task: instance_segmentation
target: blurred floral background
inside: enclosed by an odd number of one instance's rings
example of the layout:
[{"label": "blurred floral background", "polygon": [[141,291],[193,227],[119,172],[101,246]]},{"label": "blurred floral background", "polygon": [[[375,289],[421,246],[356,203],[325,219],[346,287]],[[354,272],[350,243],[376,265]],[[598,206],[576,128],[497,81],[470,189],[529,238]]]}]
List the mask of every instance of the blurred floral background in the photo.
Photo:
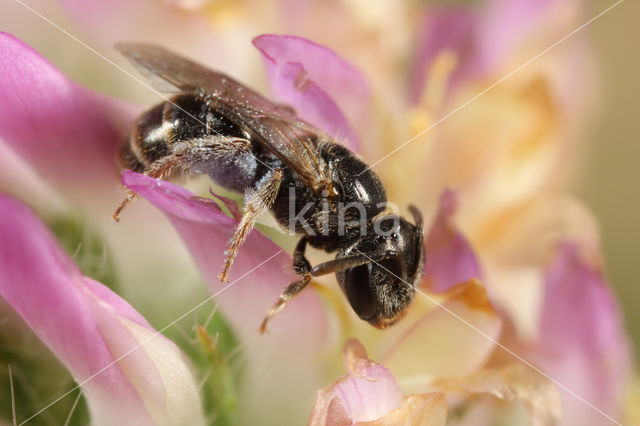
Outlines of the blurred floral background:
[{"label": "blurred floral background", "polygon": [[[223,71],[265,93],[278,92],[277,69],[264,68],[260,52],[250,42],[255,36],[266,33],[298,35],[330,48],[361,71],[371,86],[341,96],[326,87],[307,62],[307,71],[341,106],[358,139],[349,141],[371,163],[435,122],[434,129],[376,167],[394,201],[402,206],[414,201],[424,210],[427,226],[443,232],[432,237],[457,244],[454,260],[434,250],[424,290],[489,336],[496,339],[617,419],[637,421],[638,390],[628,389],[633,368],[623,368],[625,337],[616,335],[598,362],[598,376],[575,382],[581,363],[568,357],[567,365],[552,364],[544,350],[567,338],[558,324],[573,313],[546,307],[530,265],[544,265],[546,280],[601,282],[595,272],[601,267],[620,303],[633,354],[640,350],[639,265],[634,256],[640,235],[636,212],[640,205],[638,124],[634,106],[640,92],[640,58],[637,51],[639,3],[626,0],[443,123],[436,121],[616,2],[603,1],[366,1],[354,0],[310,1],[143,0],[87,3],[80,0],[26,1],[42,18],[15,0],[0,5],[0,29],[27,43],[72,81],[123,103],[104,108],[115,122],[126,122],[136,108],[162,101],[133,77],[141,77],[112,47],[117,40],[154,41]],[[570,394],[520,369],[509,356],[470,329],[460,331],[421,300],[405,322],[386,336],[352,320],[331,277],[316,288],[316,297],[300,297],[266,337],[255,334],[259,321],[288,279],[286,258],[266,272],[274,287],[222,298],[217,311],[211,302],[164,330],[165,326],[223,287],[209,280],[221,263],[198,253],[189,229],[225,219],[198,213],[195,226],[171,208],[146,180],[128,182],[155,206],[140,200],[116,227],[109,218],[120,193],[115,183],[100,188],[75,176],[62,192],[58,176],[45,179],[2,144],[0,190],[28,204],[55,235],[53,239],[23,207],[8,207],[36,236],[59,246],[81,267],[82,274],[103,283],[132,305],[128,308],[86,282],[92,293],[134,324],[137,342],[157,329],[169,338],[154,349],[180,367],[162,365],[138,375],[130,372],[146,363],[140,358],[123,368],[144,408],[126,415],[161,424],[273,424],[302,423],[311,417],[313,424],[347,424],[348,419],[398,421],[467,424],[546,424],[558,421],[558,391],[567,424],[613,424]],[[66,321],[46,312],[31,325],[38,335],[28,332],[18,313],[20,303],[8,296],[1,300],[0,359],[0,424],[11,424],[9,372],[4,366],[11,363],[18,423],[63,394],[92,369],[60,355],[69,347],[42,337],[51,321]],[[89,386],[73,411],[77,390],[33,419],[32,424],[84,424],[91,417],[112,424],[127,397],[107,399],[98,384]],[[416,377],[407,353],[429,351],[424,342],[442,336],[443,330],[468,343],[451,351],[475,354],[465,359],[443,349],[444,358],[424,356],[430,377]],[[471,143],[476,136],[499,141],[521,131],[513,158],[525,158],[525,173],[517,173]],[[600,312],[579,312],[582,300],[558,291],[555,298],[576,306],[575,316],[599,339]],[[275,252],[257,236],[246,243],[258,248],[237,266],[246,271]],[[560,235],[578,246],[563,246],[553,258],[544,230],[562,221]],[[464,14],[467,7],[487,13],[479,39],[464,38],[473,17]],[[200,205],[172,187],[164,188],[175,204],[195,213]],[[268,220],[258,228],[290,253],[294,240],[276,234]],[[183,183],[199,195],[207,195],[209,181],[201,178]],[[424,183],[407,185],[406,170],[422,173]],[[361,407],[349,404],[346,395],[372,398]],[[264,53],[281,45],[279,40],[267,40],[259,48]],[[535,311],[559,321],[535,323]],[[525,284],[516,293],[503,284],[515,280]],[[329,402],[342,391],[342,412]],[[444,274],[438,266],[457,267],[458,274]],[[107,345],[113,358],[127,350]],[[579,263],[578,269],[563,270],[564,261]],[[110,329],[109,314],[97,324]],[[544,243],[529,243],[538,231]],[[63,361],[61,366],[40,339]],[[7,248],[11,240],[3,234],[1,244]],[[520,400],[520,409],[503,402]],[[576,366],[575,375],[558,378]],[[458,193],[442,193],[451,184]],[[12,56],[0,57],[7,68]],[[588,209],[569,196],[574,193]]]}]

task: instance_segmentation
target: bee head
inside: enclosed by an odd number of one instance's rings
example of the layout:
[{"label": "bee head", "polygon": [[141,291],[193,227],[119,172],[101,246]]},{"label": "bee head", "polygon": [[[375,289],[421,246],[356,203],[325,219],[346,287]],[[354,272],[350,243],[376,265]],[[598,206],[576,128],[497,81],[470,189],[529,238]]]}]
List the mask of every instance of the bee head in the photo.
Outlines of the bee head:
[{"label": "bee head", "polygon": [[362,236],[353,244],[340,252],[337,258],[355,255],[361,255],[373,261],[337,272],[337,279],[351,306],[359,317],[378,328],[384,328],[397,322],[405,313],[415,294],[415,287],[420,281],[424,267],[424,254],[421,215],[415,207],[411,206],[411,211],[415,219],[415,225],[400,217],[393,215],[388,215],[377,219],[373,224],[374,231]]}]

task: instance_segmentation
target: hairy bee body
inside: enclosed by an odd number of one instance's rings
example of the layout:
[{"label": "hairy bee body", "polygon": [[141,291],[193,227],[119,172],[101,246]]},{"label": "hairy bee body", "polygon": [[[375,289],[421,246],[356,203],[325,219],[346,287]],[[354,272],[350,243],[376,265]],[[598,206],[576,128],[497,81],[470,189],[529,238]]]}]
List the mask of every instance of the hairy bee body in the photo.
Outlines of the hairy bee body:
[{"label": "hairy bee body", "polygon": [[[222,135],[230,140],[244,143],[246,147],[261,148],[255,144],[250,145],[249,136],[230,120],[212,108],[204,101],[194,95],[179,95],[168,101],[157,105],[140,116],[120,151],[120,164],[123,169],[130,169],[140,173],[146,173],[149,167],[170,155],[177,144],[188,144],[192,147],[203,144],[206,139]],[[254,153],[248,149],[218,153],[214,161],[210,161],[204,156],[183,162],[190,165],[188,170],[179,170],[183,173],[201,173],[210,175],[215,182],[228,189],[240,192],[251,186],[266,170],[258,161]],[[172,176],[163,176],[164,179]]]},{"label": "hairy bee body", "polygon": [[[384,188],[376,175],[348,149],[329,140],[313,140],[338,193],[337,197],[319,197],[303,183],[297,174],[260,144],[251,142],[251,136],[232,120],[196,96],[183,94],[153,107],[141,115],[121,150],[121,167],[145,174],[151,166],[170,156],[177,144],[188,144],[192,153],[194,146],[210,138],[225,138],[246,144],[247,149],[243,151],[233,150],[210,158],[200,155],[192,161],[184,161],[190,168],[181,173],[207,173],[216,183],[230,190],[242,192],[255,187],[271,170],[280,169],[284,175],[271,209],[277,220],[284,226],[297,233],[307,235],[311,245],[331,252],[343,247],[359,235],[359,223],[351,225],[362,216],[372,218],[384,210],[386,199]],[[340,215],[340,207],[345,208]],[[361,206],[359,211],[355,206]]]},{"label": "hairy bee body", "polygon": [[[121,151],[120,166],[155,178],[166,179],[179,174],[200,173],[207,174],[222,187],[244,194],[245,200],[241,218],[230,239],[220,280],[227,283],[230,269],[241,245],[263,212],[270,209],[278,221],[291,232],[301,235],[293,254],[293,270],[299,278],[287,286],[261,325],[260,331],[265,332],[267,322],[310,283],[313,277],[334,273],[354,312],[362,319],[379,328],[384,328],[398,321],[405,313],[413,298],[425,267],[421,214],[415,207],[409,206],[414,224],[396,214],[386,212],[386,193],[378,176],[355,154],[315,127],[299,117],[293,109],[273,102],[231,78],[157,46],[125,42],[117,47],[144,73],[163,81],[181,93],[169,101],[156,106],[141,115]],[[307,245],[337,254],[335,259],[312,267],[305,255]],[[114,219],[136,196],[130,192],[115,212]]]}]

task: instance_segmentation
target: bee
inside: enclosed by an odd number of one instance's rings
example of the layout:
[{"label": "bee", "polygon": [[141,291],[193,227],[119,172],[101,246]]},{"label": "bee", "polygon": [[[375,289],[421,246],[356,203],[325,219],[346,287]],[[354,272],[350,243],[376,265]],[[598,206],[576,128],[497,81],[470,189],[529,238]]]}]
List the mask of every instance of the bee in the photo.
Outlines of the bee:
[{"label": "bee", "polygon": [[[413,298],[424,269],[422,216],[414,206],[409,206],[414,224],[386,210],[386,192],[378,176],[356,155],[331,137],[298,117],[292,108],[272,102],[231,78],[162,48],[150,44],[122,43],[115,47],[150,79],[170,87],[177,95],[145,112],[140,116],[120,152],[120,166],[158,179],[168,179],[176,175],[194,173],[207,174],[222,187],[245,194],[245,202],[241,219],[230,240],[220,278],[225,283],[235,257],[259,216],[269,209],[278,222],[300,236],[293,254],[293,268],[299,279],[287,286],[262,323],[260,330],[264,333],[268,321],[308,285],[313,277],[334,273],[345,296],[358,317],[380,329],[392,325],[404,315]],[[307,245],[336,255],[334,259],[312,267],[305,255]],[[129,191],[127,196],[112,216],[117,221],[121,212],[137,195]]]}]

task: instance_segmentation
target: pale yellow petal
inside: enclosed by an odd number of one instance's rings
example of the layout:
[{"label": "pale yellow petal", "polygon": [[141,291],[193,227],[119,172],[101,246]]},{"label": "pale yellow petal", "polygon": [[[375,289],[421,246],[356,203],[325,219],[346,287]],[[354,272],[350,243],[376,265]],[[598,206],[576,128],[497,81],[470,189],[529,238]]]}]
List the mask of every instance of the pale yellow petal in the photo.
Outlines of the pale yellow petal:
[{"label": "pale yellow petal", "polygon": [[[406,393],[418,393],[425,385],[436,378],[455,377],[464,377],[481,367],[487,360],[495,348],[495,344],[501,332],[502,322],[488,300],[484,287],[476,280],[471,280],[451,290],[451,296],[445,303],[429,312],[406,332],[382,358],[382,362],[390,369]],[[415,297],[425,297],[418,293]]]},{"label": "pale yellow petal", "polygon": [[445,426],[447,415],[447,403],[445,395],[441,392],[432,393],[417,395],[406,396],[401,406],[386,415],[382,418],[375,421],[359,423],[362,425],[371,426]]},{"label": "pale yellow petal", "polygon": [[560,395],[555,385],[551,380],[527,365],[515,361],[511,364],[497,369],[485,369],[475,372],[464,378],[440,381],[436,384],[443,390],[448,392],[478,394],[487,393],[506,401],[517,401],[523,404],[530,416],[530,423],[534,426],[550,426],[558,424],[561,418],[561,404]]}]

